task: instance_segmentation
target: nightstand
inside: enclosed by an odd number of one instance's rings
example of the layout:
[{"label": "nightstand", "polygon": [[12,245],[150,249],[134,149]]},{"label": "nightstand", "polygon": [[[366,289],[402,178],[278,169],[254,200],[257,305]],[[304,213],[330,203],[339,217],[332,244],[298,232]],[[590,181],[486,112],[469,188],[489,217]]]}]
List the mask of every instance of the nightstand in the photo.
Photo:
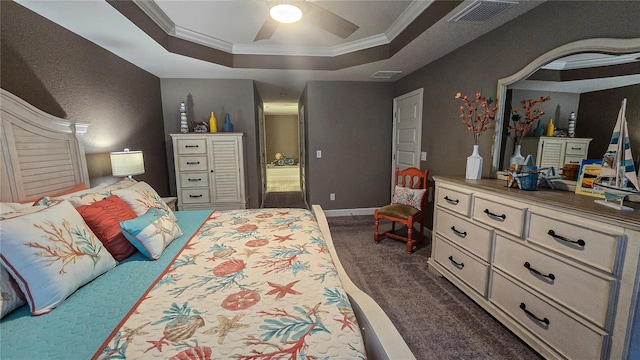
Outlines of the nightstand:
[{"label": "nightstand", "polygon": [[162,199],[172,211],[176,211],[176,205],[177,197],[164,197]]}]

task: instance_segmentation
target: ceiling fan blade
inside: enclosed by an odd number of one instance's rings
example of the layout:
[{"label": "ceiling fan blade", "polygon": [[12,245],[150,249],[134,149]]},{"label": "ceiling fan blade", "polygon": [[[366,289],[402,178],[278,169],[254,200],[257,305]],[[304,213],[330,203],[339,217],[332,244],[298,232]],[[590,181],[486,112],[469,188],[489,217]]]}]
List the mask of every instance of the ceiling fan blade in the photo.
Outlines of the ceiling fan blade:
[{"label": "ceiling fan blade", "polygon": [[306,2],[311,8],[305,16],[304,20],[312,23],[319,27],[344,39],[348,38],[352,34],[360,27],[353,23],[321,7],[310,2]]},{"label": "ceiling fan blade", "polygon": [[269,16],[267,16],[267,17],[261,28],[260,28],[253,41],[255,42],[256,41],[270,39],[272,35],[273,35],[278,26],[278,22],[274,20]]}]

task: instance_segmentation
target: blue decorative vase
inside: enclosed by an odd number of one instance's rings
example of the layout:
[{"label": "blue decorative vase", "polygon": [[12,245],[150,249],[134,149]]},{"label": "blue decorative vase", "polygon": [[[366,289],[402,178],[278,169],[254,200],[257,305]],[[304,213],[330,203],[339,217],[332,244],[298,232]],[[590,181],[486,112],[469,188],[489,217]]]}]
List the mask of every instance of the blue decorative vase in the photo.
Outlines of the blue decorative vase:
[{"label": "blue decorative vase", "polygon": [[229,114],[227,113],[225,117],[225,120],[222,131],[223,130],[225,132],[233,132],[233,124],[231,124]]}]

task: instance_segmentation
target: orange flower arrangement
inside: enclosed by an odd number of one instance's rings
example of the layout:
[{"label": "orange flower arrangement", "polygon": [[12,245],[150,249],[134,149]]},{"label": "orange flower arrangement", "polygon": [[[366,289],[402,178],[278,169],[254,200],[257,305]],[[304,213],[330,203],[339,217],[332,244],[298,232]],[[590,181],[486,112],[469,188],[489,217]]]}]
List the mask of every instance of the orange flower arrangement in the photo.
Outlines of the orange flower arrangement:
[{"label": "orange flower arrangement", "polygon": [[545,97],[541,97],[534,99],[521,100],[520,102],[524,111],[524,117],[520,114],[516,108],[512,109],[511,114],[511,119],[514,125],[509,125],[508,130],[513,131],[514,143],[517,145],[521,144],[523,136],[531,129],[534,122],[540,118],[545,112],[538,108],[534,109],[535,106],[543,102],[551,100],[550,96]]},{"label": "orange flower arrangement", "polygon": [[488,97],[482,96],[481,93],[476,93],[475,99],[471,100],[466,96],[462,96],[461,93],[457,93],[455,97],[456,99],[460,99],[465,103],[460,108],[462,123],[466,125],[467,129],[472,131],[474,138],[474,144],[478,146],[478,138],[482,132],[495,127],[494,121],[498,106],[494,106],[494,103],[497,103],[497,98],[495,99]]}]

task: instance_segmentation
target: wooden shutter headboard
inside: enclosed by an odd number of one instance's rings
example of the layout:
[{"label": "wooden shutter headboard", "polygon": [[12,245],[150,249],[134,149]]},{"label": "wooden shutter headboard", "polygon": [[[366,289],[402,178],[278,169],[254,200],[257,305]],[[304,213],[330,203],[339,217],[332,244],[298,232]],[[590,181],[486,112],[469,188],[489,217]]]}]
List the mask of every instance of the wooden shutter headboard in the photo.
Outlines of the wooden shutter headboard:
[{"label": "wooden shutter headboard", "polygon": [[70,188],[83,181],[89,187],[89,179],[84,150],[79,137],[85,133],[89,125],[85,123],[76,123],[50,115],[38,109],[16,96],[0,88],[0,157],[2,161],[0,166],[0,202],[22,202],[32,200]]}]

